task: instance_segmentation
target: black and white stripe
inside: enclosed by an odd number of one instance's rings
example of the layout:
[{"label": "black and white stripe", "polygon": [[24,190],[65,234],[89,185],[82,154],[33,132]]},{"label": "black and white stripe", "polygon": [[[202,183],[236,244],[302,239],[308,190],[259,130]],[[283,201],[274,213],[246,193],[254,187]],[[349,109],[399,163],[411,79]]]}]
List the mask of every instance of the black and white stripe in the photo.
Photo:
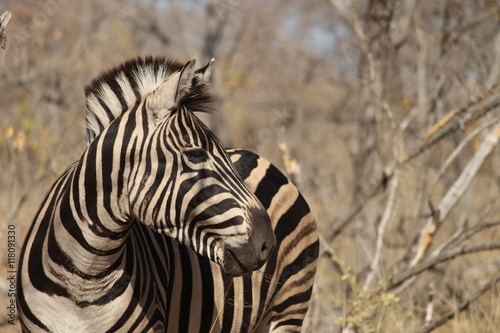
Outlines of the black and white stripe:
[{"label": "black and white stripe", "polygon": [[211,111],[212,98],[206,85],[211,63],[194,72],[194,59],[184,65],[161,58],[145,58],[132,60],[100,76],[86,88],[86,115],[88,146],[80,160],[71,165],[54,184],[41,205],[27,236],[21,256],[17,296],[20,317],[24,331],[79,332],[151,331],[158,332],[252,332],[258,329],[284,332],[299,331],[308,306],[318,255],[318,239],[315,222],[305,201],[295,187],[269,162],[249,152],[224,149],[219,141],[192,112]]}]

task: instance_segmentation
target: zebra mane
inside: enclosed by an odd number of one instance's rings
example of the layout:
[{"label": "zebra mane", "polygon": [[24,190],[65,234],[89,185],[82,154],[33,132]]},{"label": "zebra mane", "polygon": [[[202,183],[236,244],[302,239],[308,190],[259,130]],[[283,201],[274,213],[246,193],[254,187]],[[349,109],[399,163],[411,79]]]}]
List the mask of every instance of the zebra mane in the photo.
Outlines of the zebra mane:
[{"label": "zebra mane", "polygon": [[[144,58],[138,57],[130,60],[110,70],[104,72],[94,79],[85,88],[86,103],[85,112],[85,120],[87,145],[115,119],[141,101],[143,97],[152,92],[172,74],[181,70],[184,64],[178,61],[167,59],[163,57],[153,57],[149,56]],[[179,104],[194,112],[213,112],[214,97],[209,91],[207,81],[202,79],[202,75],[195,75],[204,69],[200,69],[194,74],[191,91],[181,100]]]}]

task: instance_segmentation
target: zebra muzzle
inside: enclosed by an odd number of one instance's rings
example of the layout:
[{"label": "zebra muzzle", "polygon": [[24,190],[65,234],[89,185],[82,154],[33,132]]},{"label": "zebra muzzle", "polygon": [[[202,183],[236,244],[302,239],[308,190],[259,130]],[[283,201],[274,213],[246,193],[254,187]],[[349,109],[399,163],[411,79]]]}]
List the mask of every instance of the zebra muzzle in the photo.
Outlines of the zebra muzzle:
[{"label": "zebra muzzle", "polygon": [[235,247],[226,247],[224,260],[221,266],[224,273],[233,276],[239,276],[258,269],[266,263],[274,252],[276,245],[276,240],[269,217],[265,211],[258,209],[252,209],[250,213],[253,231],[249,238],[248,243]]}]

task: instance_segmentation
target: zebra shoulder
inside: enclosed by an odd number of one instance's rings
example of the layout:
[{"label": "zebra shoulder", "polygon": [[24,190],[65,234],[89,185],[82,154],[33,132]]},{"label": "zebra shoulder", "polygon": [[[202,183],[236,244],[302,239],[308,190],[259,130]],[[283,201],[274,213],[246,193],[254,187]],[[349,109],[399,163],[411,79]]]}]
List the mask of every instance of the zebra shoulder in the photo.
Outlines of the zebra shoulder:
[{"label": "zebra shoulder", "polygon": [[[258,187],[266,186],[268,194],[274,190],[278,190],[282,186],[289,183],[289,181],[286,176],[282,173],[272,164],[264,158],[250,151],[239,149],[226,149],[227,152],[236,169],[241,177],[246,183],[250,190],[257,194]],[[270,207],[263,202],[264,206],[267,208]]]},{"label": "zebra shoulder", "polygon": [[311,241],[317,244],[317,228],[315,220],[311,213],[309,206],[304,198],[298,190],[279,169],[267,160],[256,154],[246,150],[232,149],[228,149],[227,152],[237,171],[243,179],[250,190],[254,192],[257,197],[266,209],[271,217],[274,228],[276,233],[283,232],[283,235],[276,235],[284,237],[294,229],[299,228],[305,228],[309,230]]},{"label": "zebra shoulder", "polygon": [[[277,243],[276,251],[262,271],[265,276],[272,277],[258,287],[268,290],[264,303],[268,306],[261,324],[264,328],[271,331],[299,332],[310,302],[319,252],[319,238],[316,222],[306,201],[298,190],[279,169],[265,159],[249,151],[232,149],[227,151],[237,171],[250,189],[262,203],[270,216]],[[259,281],[256,274],[252,283]]]}]

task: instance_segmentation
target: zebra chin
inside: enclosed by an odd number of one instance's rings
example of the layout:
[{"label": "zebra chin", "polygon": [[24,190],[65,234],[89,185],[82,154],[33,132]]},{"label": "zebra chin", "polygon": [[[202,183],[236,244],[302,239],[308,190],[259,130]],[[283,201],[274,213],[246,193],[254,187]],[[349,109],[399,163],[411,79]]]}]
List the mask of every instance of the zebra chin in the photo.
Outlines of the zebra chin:
[{"label": "zebra chin", "polygon": [[240,276],[260,268],[266,263],[274,252],[276,245],[276,240],[269,217],[265,211],[260,209],[255,208],[250,210],[250,219],[253,230],[247,243],[236,246],[232,246],[226,245],[224,252],[224,259],[219,263],[224,273],[231,276]]},{"label": "zebra chin", "polygon": [[234,277],[240,276],[251,272],[257,270],[263,266],[268,260],[272,252],[269,252],[269,256],[265,257],[256,256],[255,254],[251,254],[246,251],[241,251],[238,249],[234,249],[226,248],[223,261],[220,265],[224,273],[229,276]]}]

